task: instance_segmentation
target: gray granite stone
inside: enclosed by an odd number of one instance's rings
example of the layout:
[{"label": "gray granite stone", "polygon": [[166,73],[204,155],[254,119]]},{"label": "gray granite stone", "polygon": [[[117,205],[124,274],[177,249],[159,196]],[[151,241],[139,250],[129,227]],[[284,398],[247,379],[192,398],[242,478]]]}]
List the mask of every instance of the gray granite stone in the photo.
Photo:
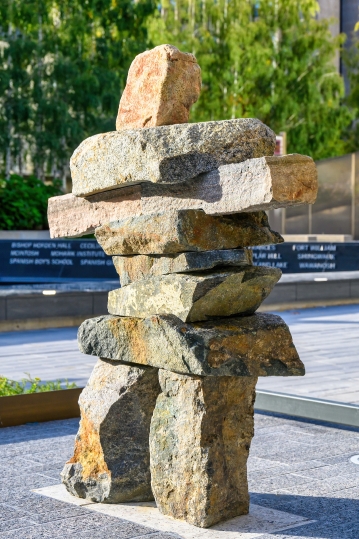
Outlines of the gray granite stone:
[{"label": "gray granite stone", "polygon": [[137,254],[158,255],[171,255],[184,252],[198,252],[214,250],[233,249],[258,245],[282,243],[283,239],[279,234],[271,229],[265,212],[258,212],[242,213],[224,216],[207,215],[203,210],[184,209],[170,211],[164,208],[161,212],[129,217],[125,219],[110,222],[96,229],[95,236],[107,255],[133,255]]},{"label": "gray granite stone", "polygon": [[199,527],[210,527],[218,522],[249,513],[249,501],[246,468],[246,464],[253,433],[253,410],[255,394],[256,377],[201,377],[176,374],[168,371],[159,370],[159,379],[162,391],[157,400],[151,423],[150,438],[151,468],[151,483],[158,510],[166,516],[185,521]]},{"label": "gray granite stone", "polygon": [[206,272],[182,273],[151,277],[111,291],[108,296],[108,310],[110,314],[126,317],[147,318],[154,315],[172,315],[185,322],[195,322],[236,315],[249,315],[254,313],[269,294],[280,278],[281,272],[278,268],[266,267],[245,266],[243,267],[226,267]]},{"label": "gray granite stone", "polygon": [[264,157],[245,161],[244,163],[225,165],[180,184],[164,184],[143,183],[138,186],[133,186],[97,194],[82,198],[70,194],[49,198],[48,213],[51,237],[73,237],[91,233],[98,227],[113,221],[136,215],[158,213],[173,210],[200,209],[211,215],[227,215],[242,212],[252,212],[315,202],[318,188],[316,167],[312,159],[306,156],[291,155],[279,157]]},{"label": "gray granite stone", "polygon": [[229,267],[244,266],[252,264],[252,251],[248,249],[231,249],[229,250],[221,250],[197,252],[187,252],[169,256],[134,255],[122,256],[113,256],[112,259],[116,270],[120,278],[120,282],[122,287],[132,283],[150,277],[178,273],[198,272],[224,266]]},{"label": "gray granite stone", "polygon": [[86,196],[102,191],[143,182],[166,183],[174,183],[183,182],[227,163],[237,163],[253,158],[273,155],[275,146],[275,133],[257,119],[235,119],[224,121],[169,125],[165,126],[105,133],[95,135],[83,141],[73,154],[70,163],[73,188],[72,193],[77,196]]},{"label": "gray granite stone", "polygon": [[298,376],[304,375],[304,367],[297,354],[288,328],[281,318],[275,315],[258,313],[251,316],[222,318],[209,321],[186,324],[172,315],[154,316],[144,319],[125,317],[104,316],[87,320],[79,327],[78,340],[80,351],[84,353],[114,360],[143,365],[149,365],[179,373],[206,376]]},{"label": "gray granite stone", "polygon": [[157,369],[150,367],[139,367],[126,365],[108,360],[98,360],[86,387],[81,394],[79,400],[81,416],[79,431],[76,437],[73,457],[66,463],[61,475],[62,480],[70,494],[95,502],[110,503],[118,503],[130,501],[148,501],[153,499],[150,480],[149,462],[150,458],[148,441],[151,417],[160,390]]}]

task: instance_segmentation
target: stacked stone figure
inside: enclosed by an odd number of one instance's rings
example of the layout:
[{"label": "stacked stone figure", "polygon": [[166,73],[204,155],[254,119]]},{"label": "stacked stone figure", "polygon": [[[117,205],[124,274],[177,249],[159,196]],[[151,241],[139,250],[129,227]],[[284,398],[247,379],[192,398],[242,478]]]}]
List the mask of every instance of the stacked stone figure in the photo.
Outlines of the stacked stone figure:
[{"label": "stacked stone figure", "polygon": [[49,200],[49,218],[52,237],[79,236],[94,231],[98,242],[113,259],[122,287],[109,293],[108,314],[83,322],[78,335],[80,351],[100,357],[80,398],[81,422],[72,459],[66,464],[61,476],[70,494],[98,502],[112,503],[155,500],[160,512],[203,528],[248,512],[249,503],[246,463],[253,433],[253,407],[258,376],[297,376],[305,374],[287,326],[279,316],[255,312],[282,275],[275,267],[253,267],[250,247],[283,242],[281,236],[270,228],[264,209],[315,202],[317,187],[315,164],[309,157],[297,155],[274,157],[275,134],[258,120],[246,119],[187,124],[190,106],[197,100],[200,89],[200,70],[193,55],[182,53],[168,44],[137,56],[130,69],[126,89],[121,99],[116,132],[97,135],[84,141],[70,159],[74,193]]}]

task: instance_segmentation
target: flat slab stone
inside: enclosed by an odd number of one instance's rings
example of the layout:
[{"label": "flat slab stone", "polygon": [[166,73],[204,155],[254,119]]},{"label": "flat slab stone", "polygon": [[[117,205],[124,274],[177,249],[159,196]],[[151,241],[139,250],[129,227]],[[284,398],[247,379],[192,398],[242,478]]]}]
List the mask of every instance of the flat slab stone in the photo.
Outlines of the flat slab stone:
[{"label": "flat slab stone", "polygon": [[207,528],[219,522],[241,515],[247,514],[249,510],[249,498],[246,465],[250,446],[254,433],[253,421],[256,377],[201,377],[176,374],[168,371],[159,370],[159,379],[162,391],[158,398],[151,422],[150,437],[151,485],[157,506],[161,513],[197,526]]},{"label": "flat slab stone", "polygon": [[86,196],[102,191],[144,182],[172,184],[185,181],[195,177],[201,173],[215,169],[224,164],[237,163],[253,158],[269,155],[273,155],[275,146],[275,133],[257,119],[235,119],[189,124],[180,124],[99,134],[84,140],[71,156],[70,165],[73,187],[72,191],[75,196]]},{"label": "flat slab stone", "polygon": [[67,194],[50,198],[48,202],[48,211],[47,213],[51,237],[53,238],[72,237],[79,237],[85,235],[94,233],[95,229],[105,223],[141,213],[141,197],[140,188],[138,186],[120,190],[114,190],[96,194],[86,199]]},{"label": "flat slab stone", "polygon": [[116,130],[150,127],[184,123],[188,122],[190,108],[198,99],[201,89],[201,70],[194,55],[182,52],[172,45],[165,44],[139,54],[133,61],[129,69],[126,86],[120,101],[116,125]]},{"label": "flat slab stone", "polygon": [[78,341],[80,351],[86,354],[143,365],[149,365],[179,373],[206,376],[303,376],[305,372],[304,365],[300,360],[287,325],[279,316],[265,313],[257,313],[247,317],[232,317],[188,324],[182,322],[174,315],[153,316],[145,319],[111,316],[103,316],[86,320],[79,328]]},{"label": "flat slab stone", "polygon": [[79,198],[70,194],[49,198],[48,215],[51,237],[73,237],[93,233],[96,228],[109,222],[129,216],[184,209],[201,209],[211,215],[217,215],[256,211],[315,202],[318,187],[316,167],[312,159],[306,156],[291,155],[280,157],[264,157],[237,164],[226,165],[179,185],[166,185],[146,183],[137,186],[114,190],[84,198]]},{"label": "flat slab stone", "polygon": [[211,272],[184,274],[173,274],[148,278],[128,285],[122,288],[110,291],[108,297],[108,313],[117,315],[144,318],[157,314],[173,314],[184,322],[192,322],[239,314],[253,314],[269,294],[280,278],[282,272],[277,268],[248,266],[244,268],[225,268]]},{"label": "flat slab stone", "polygon": [[142,205],[143,213],[153,213],[165,210],[195,208],[202,209],[208,214],[225,214],[263,210],[285,207],[301,204],[311,204],[315,202],[318,190],[317,171],[314,161],[309,157],[295,154],[279,157],[275,156],[250,159],[242,163],[233,164],[222,166],[181,185],[170,185],[166,187],[158,185],[153,185],[142,189]]},{"label": "flat slab stone", "polygon": [[201,210],[177,210],[125,218],[119,221],[115,221],[98,228],[95,233],[97,240],[107,255],[158,254],[174,254],[189,251],[204,251],[234,248],[277,243],[283,242],[283,238],[276,232],[272,231],[265,212],[257,212],[237,214],[226,216],[214,216],[208,215]]},{"label": "flat slab stone", "polygon": [[74,455],[66,464],[61,475],[67,490],[74,496],[96,502],[115,503],[130,501],[147,501],[153,499],[149,466],[149,445],[148,441],[151,416],[160,390],[157,369],[123,364],[108,360],[98,360],[88,382],[79,399],[81,418],[80,426],[75,442]]},{"label": "flat slab stone", "polygon": [[112,259],[116,270],[120,278],[120,282],[122,287],[134,282],[154,276],[178,273],[183,273],[206,270],[215,268],[219,266],[246,266],[252,264],[252,251],[248,249],[231,249],[229,250],[218,250],[198,252],[188,252],[167,256],[150,256],[144,255],[122,256],[113,256]]}]

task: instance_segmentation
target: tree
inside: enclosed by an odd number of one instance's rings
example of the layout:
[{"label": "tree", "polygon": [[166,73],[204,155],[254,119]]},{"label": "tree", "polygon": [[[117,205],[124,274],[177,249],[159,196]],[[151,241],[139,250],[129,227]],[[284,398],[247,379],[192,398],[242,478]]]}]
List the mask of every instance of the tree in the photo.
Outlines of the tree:
[{"label": "tree", "polygon": [[[349,82],[349,92],[346,99],[346,104],[355,111],[355,117],[358,118],[359,112],[359,39],[358,34],[355,33],[352,40],[352,44],[349,49],[345,50],[343,54],[343,57]],[[357,119],[355,119],[350,127],[346,133],[348,151],[359,151],[359,125]],[[356,33],[359,29],[359,23],[357,23],[354,29]]]},{"label": "tree", "polygon": [[319,8],[315,0],[220,0],[216,2],[206,0],[163,0],[158,10],[149,23],[149,36],[155,45],[169,41],[183,50],[194,53],[202,69],[203,89],[201,96],[191,115],[191,121],[215,120],[242,117],[258,117],[277,132],[286,131],[288,136],[288,150],[310,155],[317,159],[345,153],[345,144],[342,138],[343,129],[351,122],[352,113],[342,102],[344,94],[343,80],[334,68],[333,57],[343,42],[343,35],[333,39],[329,30],[330,20],[317,20],[315,16]]},{"label": "tree", "polygon": [[64,179],[71,153],[84,138],[101,131],[113,129],[120,95],[124,88],[128,69],[133,57],[148,46],[145,20],[154,9],[154,0],[49,0],[2,0],[0,9],[0,148],[7,178],[15,167],[21,175],[24,161],[30,155],[37,177],[43,178],[47,175]]}]

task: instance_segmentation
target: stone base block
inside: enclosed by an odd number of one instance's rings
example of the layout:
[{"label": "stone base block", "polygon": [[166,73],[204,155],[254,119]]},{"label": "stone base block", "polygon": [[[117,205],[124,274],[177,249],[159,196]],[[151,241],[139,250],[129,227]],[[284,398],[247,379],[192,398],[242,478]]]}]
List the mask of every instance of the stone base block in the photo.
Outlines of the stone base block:
[{"label": "stone base block", "polygon": [[146,501],[153,500],[150,482],[149,430],[151,418],[160,387],[158,381],[158,370],[151,367],[140,367],[130,366],[108,360],[99,360],[96,365],[87,384],[80,397],[81,422],[75,443],[74,455],[65,466],[61,474],[63,483],[72,495],[96,502],[109,503],[117,503],[131,501]]},{"label": "stone base block", "polygon": [[151,423],[150,440],[152,489],[159,510],[164,514],[200,527],[209,527],[218,522],[248,513],[249,501],[246,466],[251,440],[253,436],[253,409],[257,377],[238,378],[232,377],[201,377],[177,374],[161,370],[159,378],[162,391],[158,398]]}]

